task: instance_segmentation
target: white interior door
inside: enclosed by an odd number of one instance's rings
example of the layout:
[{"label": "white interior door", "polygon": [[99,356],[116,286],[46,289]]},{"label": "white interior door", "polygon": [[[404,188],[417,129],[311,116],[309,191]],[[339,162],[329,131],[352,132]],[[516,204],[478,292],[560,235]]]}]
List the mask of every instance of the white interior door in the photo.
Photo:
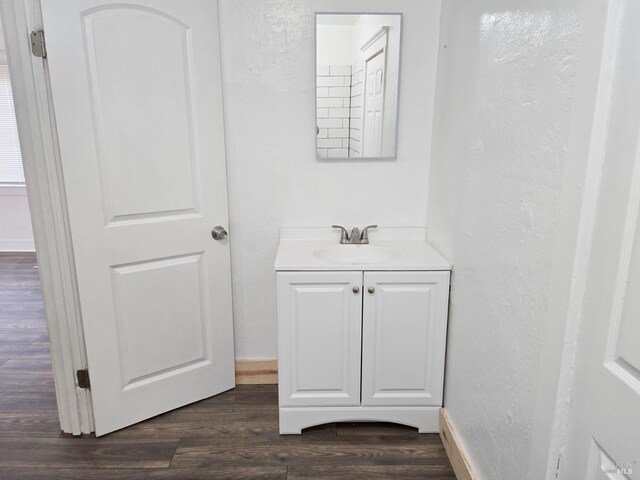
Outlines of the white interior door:
[{"label": "white interior door", "polygon": [[378,157],[382,155],[383,132],[384,100],[385,82],[386,48],[383,48],[365,60],[364,68],[365,80],[364,116],[363,135],[363,157]]},{"label": "white interior door", "polygon": [[592,134],[605,140],[595,148],[605,153],[603,173],[581,331],[579,350],[576,365],[576,383],[573,395],[566,454],[561,459],[561,478],[574,480],[640,479],[640,224],[639,220],[640,192],[640,24],[640,4],[634,0],[617,0],[612,2],[606,35],[599,107],[608,116],[594,128],[606,128],[606,135],[596,130]]},{"label": "white interior door", "polygon": [[103,0],[42,0],[53,103],[57,123],[91,381],[96,433],[100,435],[234,387],[234,364],[229,253],[227,240],[215,241],[210,233],[214,225],[227,226],[227,201],[217,11],[216,1],[129,0],[125,4]]}]

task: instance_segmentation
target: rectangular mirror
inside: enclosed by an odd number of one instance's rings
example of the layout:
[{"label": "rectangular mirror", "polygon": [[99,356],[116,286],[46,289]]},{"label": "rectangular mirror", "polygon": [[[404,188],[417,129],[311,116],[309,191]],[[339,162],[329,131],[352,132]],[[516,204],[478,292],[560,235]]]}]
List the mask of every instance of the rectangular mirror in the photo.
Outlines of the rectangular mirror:
[{"label": "rectangular mirror", "polygon": [[316,146],[317,158],[348,159],[392,159],[396,157],[398,89],[400,64],[401,14],[333,14],[317,13],[316,18]]}]

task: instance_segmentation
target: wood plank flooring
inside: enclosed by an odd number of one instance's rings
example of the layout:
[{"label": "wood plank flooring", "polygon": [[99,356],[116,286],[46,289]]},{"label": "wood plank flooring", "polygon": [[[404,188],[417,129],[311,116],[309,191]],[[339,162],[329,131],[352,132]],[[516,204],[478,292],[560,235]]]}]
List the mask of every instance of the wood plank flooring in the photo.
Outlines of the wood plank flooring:
[{"label": "wood plank flooring", "polygon": [[250,480],[367,479],[421,479],[440,480],[456,479],[438,435],[418,435],[415,429],[389,424],[366,423],[350,424],[328,424],[305,430],[302,435],[280,436],[278,430],[277,385],[242,385],[231,391],[168,413],[103,437],[62,435],[59,429],[52,371],[35,254],[0,254],[0,480],[46,480],[167,479],[175,480],[226,479]]}]

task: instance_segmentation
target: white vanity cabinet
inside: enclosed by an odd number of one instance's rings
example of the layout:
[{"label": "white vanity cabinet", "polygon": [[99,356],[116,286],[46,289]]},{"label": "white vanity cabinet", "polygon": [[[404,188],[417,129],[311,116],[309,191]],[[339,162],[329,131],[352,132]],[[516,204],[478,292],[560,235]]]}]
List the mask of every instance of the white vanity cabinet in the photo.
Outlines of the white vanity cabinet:
[{"label": "white vanity cabinet", "polygon": [[387,421],[415,426],[422,432],[438,432],[438,412],[442,402],[447,316],[450,272],[446,270],[436,271],[372,271],[361,269],[356,271],[277,271],[279,355],[280,433],[300,433],[301,429],[318,424],[339,421]]}]

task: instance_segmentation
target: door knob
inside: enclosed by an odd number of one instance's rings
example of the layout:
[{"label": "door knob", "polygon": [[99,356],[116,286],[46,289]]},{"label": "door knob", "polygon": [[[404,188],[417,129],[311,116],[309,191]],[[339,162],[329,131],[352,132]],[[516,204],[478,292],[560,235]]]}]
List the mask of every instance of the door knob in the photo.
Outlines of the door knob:
[{"label": "door knob", "polygon": [[374,294],[375,292],[375,288],[373,287],[369,287],[368,289],[368,293],[370,294]]},{"label": "door knob", "polygon": [[354,294],[358,294],[360,290],[361,289],[357,286],[354,286],[352,289],[352,290]]},{"label": "door knob", "polygon": [[221,240],[225,239],[228,235],[228,232],[221,226],[215,226],[212,230],[211,232],[211,236],[216,240]]}]

